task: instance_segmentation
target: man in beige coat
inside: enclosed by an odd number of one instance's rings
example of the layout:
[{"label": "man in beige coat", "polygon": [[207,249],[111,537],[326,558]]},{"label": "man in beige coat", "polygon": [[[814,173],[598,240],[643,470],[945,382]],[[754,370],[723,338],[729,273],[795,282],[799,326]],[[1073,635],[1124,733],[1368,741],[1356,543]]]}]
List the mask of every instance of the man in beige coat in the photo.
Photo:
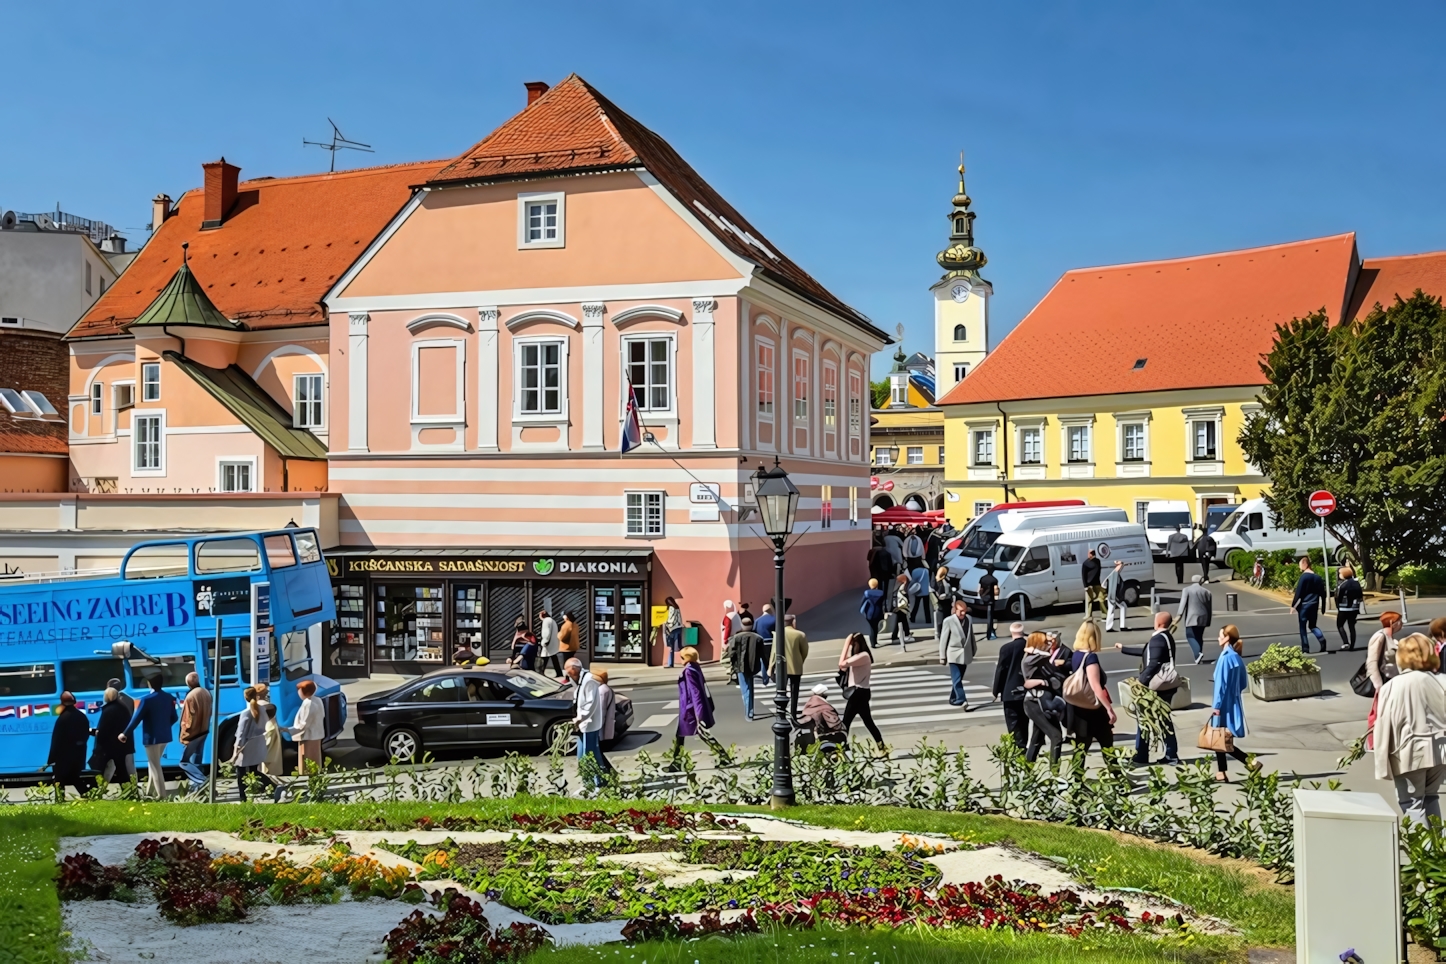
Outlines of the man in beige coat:
[{"label": "man in beige coat", "polygon": [[808,640],[805,634],[796,627],[796,616],[792,613],[785,615],[784,644],[784,658],[791,709],[790,719],[797,722],[799,709],[798,705],[801,680],[809,650]]}]

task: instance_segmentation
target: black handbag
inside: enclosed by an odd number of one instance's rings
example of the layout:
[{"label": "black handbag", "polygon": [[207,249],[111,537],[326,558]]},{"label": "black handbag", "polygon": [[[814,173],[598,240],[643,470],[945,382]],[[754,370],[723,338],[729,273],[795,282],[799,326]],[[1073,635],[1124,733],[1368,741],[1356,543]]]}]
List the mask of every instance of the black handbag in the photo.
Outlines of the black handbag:
[{"label": "black handbag", "polygon": [[847,668],[840,668],[836,676],[836,682],[846,700],[851,695],[854,688],[849,685],[850,670]]},{"label": "black handbag", "polygon": [[1366,663],[1364,661],[1350,680],[1350,686],[1357,695],[1366,698],[1373,698],[1376,693],[1375,685],[1368,675]]}]

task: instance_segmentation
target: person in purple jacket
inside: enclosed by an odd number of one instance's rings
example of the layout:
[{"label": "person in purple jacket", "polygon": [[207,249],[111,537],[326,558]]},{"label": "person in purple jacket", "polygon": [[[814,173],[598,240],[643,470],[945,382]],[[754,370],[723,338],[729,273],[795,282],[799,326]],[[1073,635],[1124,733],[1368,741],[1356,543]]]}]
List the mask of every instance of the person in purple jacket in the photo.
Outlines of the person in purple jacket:
[{"label": "person in purple jacket", "polygon": [[710,728],[715,724],[712,703],[701,668],[698,662],[699,655],[695,647],[682,648],[678,655],[684,667],[678,681],[679,718],[672,751],[675,758],[683,745],[685,737],[698,735],[701,728]]}]

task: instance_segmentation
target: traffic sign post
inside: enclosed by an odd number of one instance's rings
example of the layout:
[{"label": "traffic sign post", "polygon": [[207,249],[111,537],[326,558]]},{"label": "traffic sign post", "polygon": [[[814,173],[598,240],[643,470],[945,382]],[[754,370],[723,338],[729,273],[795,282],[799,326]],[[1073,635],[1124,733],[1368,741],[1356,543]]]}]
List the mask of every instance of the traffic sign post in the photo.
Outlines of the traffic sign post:
[{"label": "traffic sign post", "polygon": [[1308,509],[1319,517],[1322,540],[1323,558],[1327,596],[1322,602],[1322,612],[1326,611],[1328,603],[1331,597],[1330,582],[1330,563],[1328,549],[1327,535],[1325,527],[1325,518],[1336,510],[1337,503],[1333,494],[1325,490],[1317,490],[1308,497]]}]

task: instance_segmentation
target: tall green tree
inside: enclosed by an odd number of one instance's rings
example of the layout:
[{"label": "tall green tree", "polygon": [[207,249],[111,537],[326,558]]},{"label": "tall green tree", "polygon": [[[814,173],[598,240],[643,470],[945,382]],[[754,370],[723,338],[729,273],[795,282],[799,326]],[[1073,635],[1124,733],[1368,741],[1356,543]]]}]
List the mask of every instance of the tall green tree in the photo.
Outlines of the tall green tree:
[{"label": "tall green tree", "polygon": [[1263,407],[1247,419],[1239,440],[1247,459],[1272,479],[1267,501],[1282,526],[1300,529],[1319,524],[1306,505],[1310,492],[1322,488],[1334,493],[1339,507],[1325,522],[1332,535],[1349,545],[1366,572],[1387,575],[1404,564],[1439,562],[1446,554],[1446,354],[1446,313],[1440,299],[1417,292],[1408,300],[1397,299],[1389,308],[1376,308],[1362,321],[1331,326],[1324,310],[1277,327],[1273,348],[1261,367],[1269,382],[1259,397]]}]

